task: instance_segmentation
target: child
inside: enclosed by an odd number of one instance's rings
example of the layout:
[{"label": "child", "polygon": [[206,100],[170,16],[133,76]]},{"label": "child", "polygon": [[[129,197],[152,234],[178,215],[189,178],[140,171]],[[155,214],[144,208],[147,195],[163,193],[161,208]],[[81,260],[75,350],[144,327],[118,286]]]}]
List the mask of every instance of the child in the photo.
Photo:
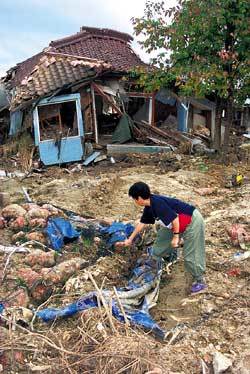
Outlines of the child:
[{"label": "child", "polygon": [[192,275],[193,280],[193,284],[191,288],[192,293],[199,292],[206,288],[203,278],[205,270],[205,227],[203,217],[195,207],[180,200],[156,194],[151,194],[149,186],[143,182],[137,182],[131,186],[128,193],[134,200],[137,205],[145,207],[140,222],[136,227],[128,239],[117,244],[121,246],[130,246],[138,233],[148,224],[160,223],[163,227],[158,231],[156,240],[153,246],[153,256],[158,257],[166,257],[170,255],[174,248],[178,247],[181,236],[184,240],[184,245],[183,249],[184,259],[184,264],[186,272]]}]

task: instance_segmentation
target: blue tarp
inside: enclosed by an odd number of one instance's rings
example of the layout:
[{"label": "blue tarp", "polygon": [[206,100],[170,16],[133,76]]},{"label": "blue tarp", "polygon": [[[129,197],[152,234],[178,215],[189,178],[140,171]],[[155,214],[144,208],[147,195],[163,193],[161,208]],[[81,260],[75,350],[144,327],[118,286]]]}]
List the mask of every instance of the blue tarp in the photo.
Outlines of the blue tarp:
[{"label": "blue tarp", "polygon": [[[135,268],[132,273],[132,277],[128,283],[128,286],[118,290],[119,299],[123,306],[127,317],[131,324],[140,326],[155,333],[157,337],[163,339],[165,335],[165,333],[150,316],[149,312],[149,308],[154,305],[155,299],[158,295],[158,290],[162,267],[162,262],[159,260],[155,260],[149,253],[138,260]],[[83,311],[91,308],[98,307],[98,296],[96,292],[91,292],[81,298],[77,301],[62,308],[49,308],[39,311],[36,315],[46,322],[56,319],[59,317],[69,317],[80,311]],[[124,317],[111,291],[105,290],[101,293],[108,304],[112,299],[112,315],[122,322],[124,322]],[[133,300],[135,305],[139,305],[137,307],[133,306]]]},{"label": "blue tarp", "polygon": [[80,236],[80,232],[76,231],[75,229],[69,221],[59,217],[60,218],[52,218],[48,220],[48,223],[45,232],[47,233],[50,244],[53,249],[57,251],[60,251],[64,244],[64,243],[75,239],[79,237]]},{"label": "blue tarp", "polygon": [[134,229],[134,226],[129,223],[128,224],[124,224],[121,222],[113,222],[110,226],[106,227],[102,227],[100,230],[100,234],[105,235],[103,234],[108,234],[109,238],[107,242],[108,246],[111,246],[117,242],[126,240],[132,233]]}]

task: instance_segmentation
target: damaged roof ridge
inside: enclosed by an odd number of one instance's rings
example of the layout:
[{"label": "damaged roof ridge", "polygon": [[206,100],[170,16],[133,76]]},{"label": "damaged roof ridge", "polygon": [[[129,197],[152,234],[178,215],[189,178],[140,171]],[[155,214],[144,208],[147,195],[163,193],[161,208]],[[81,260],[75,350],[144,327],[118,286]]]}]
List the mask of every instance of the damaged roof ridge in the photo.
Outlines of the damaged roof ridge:
[{"label": "damaged roof ridge", "polygon": [[130,34],[122,32],[117,30],[106,28],[98,28],[94,27],[82,26],[80,29],[81,33],[83,31],[85,31],[96,34],[100,33],[102,35],[118,38],[128,42],[133,41],[133,37]]},{"label": "damaged roof ridge", "polygon": [[65,53],[59,52],[53,50],[53,51],[48,50],[43,53],[53,56],[57,56],[56,55],[63,57],[67,57],[76,59],[84,61],[88,61],[94,63],[102,64],[108,67],[112,66],[108,63],[102,60],[98,60],[98,59],[81,56],[72,54]]},{"label": "damaged roof ridge", "polygon": [[81,31],[69,36],[59,39],[50,42],[49,46],[56,47],[60,47],[77,42],[78,42],[83,39],[87,39],[95,36],[105,38],[110,38],[119,40],[123,42],[124,43],[128,43],[132,41],[133,41],[133,37],[130,35],[126,33],[122,33],[122,32],[110,29],[102,28],[86,27],[84,26],[80,29]]}]

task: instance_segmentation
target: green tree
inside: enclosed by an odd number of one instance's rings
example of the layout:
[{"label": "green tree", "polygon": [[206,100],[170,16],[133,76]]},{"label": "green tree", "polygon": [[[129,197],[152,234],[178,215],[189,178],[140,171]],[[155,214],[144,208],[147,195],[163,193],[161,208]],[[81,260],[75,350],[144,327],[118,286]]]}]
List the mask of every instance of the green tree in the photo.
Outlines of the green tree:
[{"label": "green tree", "polygon": [[187,96],[194,95],[198,97],[204,97],[208,95],[216,100],[217,107],[216,114],[215,148],[219,149],[221,145],[220,135],[221,131],[221,117],[222,105],[227,105],[227,116],[228,122],[226,128],[224,142],[224,151],[226,152],[229,140],[230,130],[233,118],[233,105],[244,101],[249,93],[250,79],[249,69],[250,55],[250,35],[249,31],[250,0],[179,0],[175,7],[167,8],[165,1],[146,1],[144,15],[140,18],[132,18],[135,34],[144,38],[140,43],[148,53],[155,52],[156,56],[152,62],[159,68],[148,72],[141,72],[139,82],[149,89],[157,89],[162,86],[169,87]]}]

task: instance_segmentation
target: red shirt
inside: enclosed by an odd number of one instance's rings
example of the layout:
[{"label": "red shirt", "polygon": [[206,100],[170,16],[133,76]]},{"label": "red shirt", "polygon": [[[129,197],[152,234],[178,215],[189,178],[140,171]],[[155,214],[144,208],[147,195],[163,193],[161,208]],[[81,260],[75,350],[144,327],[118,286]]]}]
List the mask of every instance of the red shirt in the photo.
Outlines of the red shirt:
[{"label": "red shirt", "polygon": [[187,226],[191,223],[192,219],[192,216],[190,215],[185,214],[181,213],[178,215],[179,219],[179,232],[182,233],[186,230]]}]

